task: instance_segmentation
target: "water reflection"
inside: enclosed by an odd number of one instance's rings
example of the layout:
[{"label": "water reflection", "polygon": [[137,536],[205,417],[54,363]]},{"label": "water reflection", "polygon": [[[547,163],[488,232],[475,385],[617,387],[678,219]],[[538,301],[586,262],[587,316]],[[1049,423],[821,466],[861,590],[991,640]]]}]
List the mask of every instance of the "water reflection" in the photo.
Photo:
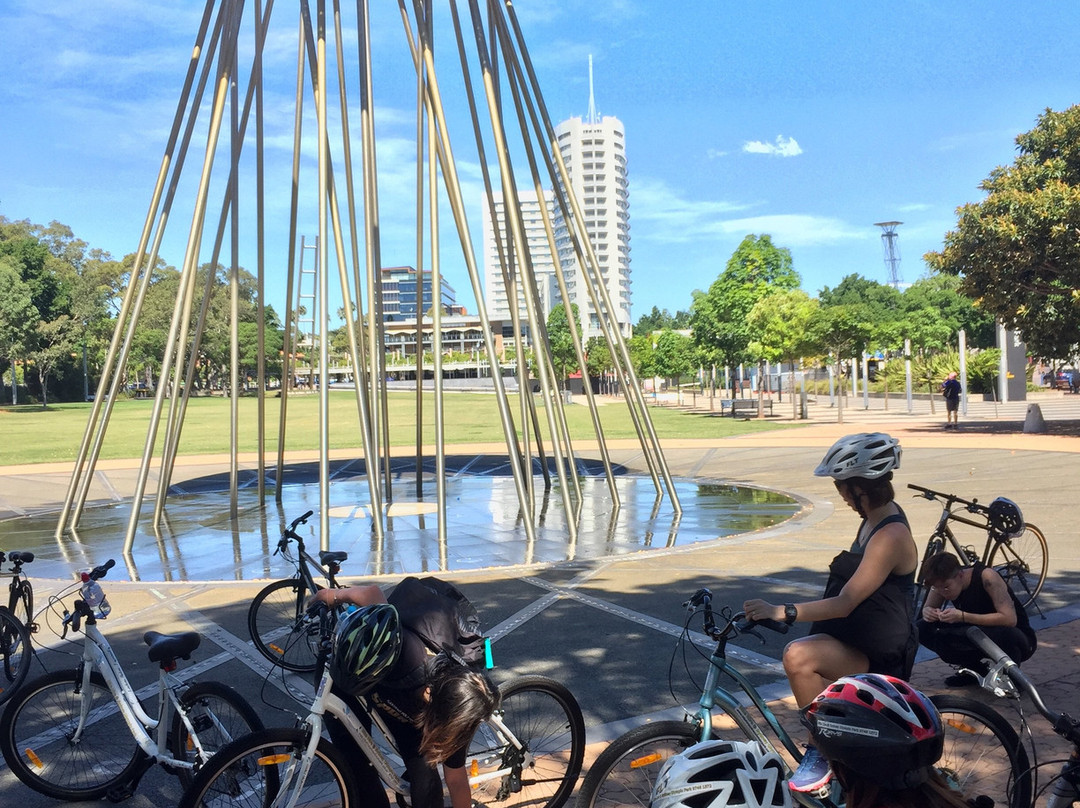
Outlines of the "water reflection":
[{"label": "water reflection", "polygon": [[[801,504],[785,494],[764,489],[695,480],[675,482],[684,512],[676,515],[666,499],[657,499],[650,479],[627,475],[616,478],[621,507],[614,507],[604,478],[581,477],[581,499],[576,508],[577,539],[571,542],[560,492],[554,487],[544,493],[542,479],[537,477],[535,536],[530,542],[523,528],[512,480],[508,477],[455,474],[447,478],[448,541],[441,544],[431,511],[435,497],[434,479],[424,474],[420,487],[424,499],[396,500],[389,509],[386,534],[380,539],[372,528],[363,479],[343,479],[331,486],[332,549],[348,551],[345,575],[426,573],[616,556],[645,549],[670,548],[762,529],[798,514]],[[287,573],[284,563],[270,554],[284,525],[303,512],[318,507],[318,486],[293,485],[283,488],[282,504],[260,508],[254,491],[241,493],[238,518],[229,518],[227,495],[213,492],[171,497],[158,534],[153,531],[148,517],[127,560],[121,555],[128,508],[124,503],[87,510],[77,534],[69,531],[61,541],[54,538],[55,516],[37,516],[0,523],[0,548],[36,551],[35,573],[42,577],[69,577],[73,570],[90,567],[112,557],[123,563],[131,580],[238,580],[281,577]],[[396,489],[415,496],[416,486],[411,482]]]}]

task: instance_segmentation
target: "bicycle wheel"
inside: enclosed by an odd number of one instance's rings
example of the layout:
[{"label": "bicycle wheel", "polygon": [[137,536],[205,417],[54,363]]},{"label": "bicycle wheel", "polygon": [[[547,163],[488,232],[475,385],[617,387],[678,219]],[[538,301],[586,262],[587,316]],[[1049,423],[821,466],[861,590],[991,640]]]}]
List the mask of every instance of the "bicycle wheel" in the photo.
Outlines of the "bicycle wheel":
[{"label": "bicycle wheel", "polygon": [[572,792],[582,766],[585,742],[584,720],[578,703],[569,690],[560,683],[542,676],[525,676],[511,681],[500,687],[502,700],[498,715],[523,748],[518,749],[490,723],[480,725],[468,751],[470,771],[477,774],[509,767],[513,770],[511,775],[484,781],[473,788],[475,801],[490,806],[512,806],[529,805],[535,808],[557,808],[565,803]]},{"label": "bicycle wheel", "polygon": [[1001,715],[985,704],[966,697],[943,694],[931,696],[931,700],[941,713],[945,736],[944,751],[937,765],[950,781],[970,800],[984,794],[994,800],[996,804],[1024,808],[1031,805],[1031,782],[1027,755],[1014,729]]},{"label": "bicycle wheel", "polygon": [[[81,688],[81,676],[76,669],[49,673],[28,683],[9,704],[0,720],[0,750],[9,767],[22,782],[33,789],[56,799],[72,801],[99,799],[115,786],[127,780],[144,757],[119,712],[113,697],[101,673],[93,671],[87,688]],[[80,711],[85,707],[87,717],[77,741],[73,736],[80,725]]]},{"label": "bicycle wheel", "polygon": [[[179,714],[174,714],[170,737],[173,756],[180,761],[193,760],[196,764],[196,770],[215,753],[236,739],[264,728],[264,724],[255,711],[243,697],[231,687],[218,682],[207,681],[193,684],[180,698],[181,709],[186,712],[203,751],[202,760],[197,760],[197,749],[193,739]],[[187,768],[178,770],[178,775],[185,788],[191,784],[195,773]]]},{"label": "bicycle wheel", "polygon": [[302,783],[296,782],[309,735],[304,729],[272,728],[256,732],[230,743],[216,754],[198,773],[179,801],[179,808],[264,808],[276,797],[281,789],[298,788],[295,808],[361,808],[351,773],[350,763],[341,752],[324,739],[319,740],[310,768]]},{"label": "bicycle wheel", "polygon": [[271,583],[257,594],[248,610],[248,629],[256,648],[265,657],[276,665],[288,670],[300,673],[315,672],[319,634],[317,621],[308,621],[305,617],[306,601],[310,593],[302,579],[292,578]]},{"label": "bicycle wheel", "polygon": [[1041,530],[1032,524],[1027,524],[1023,533],[1018,537],[995,544],[987,564],[1001,574],[1022,605],[1026,607],[1035,599],[1044,585],[1048,567],[1048,551],[1046,539]]},{"label": "bicycle wheel", "polygon": [[28,581],[22,581],[14,598],[10,600],[10,605],[12,613],[30,630],[33,617],[33,594],[32,587]]},{"label": "bicycle wheel", "polygon": [[0,704],[9,700],[22,685],[29,671],[32,655],[29,631],[8,609],[0,606],[0,657],[4,663],[0,667]]},{"label": "bicycle wheel", "polygon": [[659,721],[633,729],[611,743],[597,758],[588,771],[578,794],[576,808],[599,808],[603,806],[649,806],[654,784],[665,761],[699,742],[699,731],[695,725],[684,721]]}]

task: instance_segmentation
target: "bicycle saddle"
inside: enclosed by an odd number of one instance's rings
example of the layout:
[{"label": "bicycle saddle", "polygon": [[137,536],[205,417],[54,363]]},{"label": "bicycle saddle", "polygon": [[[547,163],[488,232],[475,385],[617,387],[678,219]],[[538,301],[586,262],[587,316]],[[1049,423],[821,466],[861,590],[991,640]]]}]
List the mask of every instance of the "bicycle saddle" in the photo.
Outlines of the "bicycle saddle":
[{"label": "bicycle saddle", "polygon": [[332,562],[340,563],[346,561],[348,557],[347,551],[319,551],[320,564],[326,565]]},{"label": "bicycle saddle", "polygon": [[16,564],[25,563],[29,563],[33,561],[35,557],[34,552],[24,551],[18,551],[8,554],[7,558],[9,562]]},{"label": "bicycle saddle", "polygon": [[153,631],[149,631],[144,634],[143,640],[149,647],[148,654],[150,662],[160,662],[173,660],[177,658],[189,659],[191,652],[198,648],[201,642],[201,636],[196,632],[187,632],[175,634],[163,634]]}]

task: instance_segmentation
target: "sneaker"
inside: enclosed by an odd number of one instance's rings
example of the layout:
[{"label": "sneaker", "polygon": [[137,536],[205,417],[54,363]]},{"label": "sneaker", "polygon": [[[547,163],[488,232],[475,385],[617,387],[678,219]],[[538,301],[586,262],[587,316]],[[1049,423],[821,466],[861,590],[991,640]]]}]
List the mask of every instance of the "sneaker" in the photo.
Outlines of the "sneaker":
[{"label": "sneaker", "polygon": [[962,672],[957,672],[944,678],[944,686],[951,688],[957,688],[971,686],[977,684],[977,680],[970,674]]},{"label": "sneaker", "polygon": [[829,762],[812,746],[807,746],[805,754],[797,769],[792,775],[788,784],[790,790],[802,793],[811,793],[820,791],[828,785],[833,775]]}]

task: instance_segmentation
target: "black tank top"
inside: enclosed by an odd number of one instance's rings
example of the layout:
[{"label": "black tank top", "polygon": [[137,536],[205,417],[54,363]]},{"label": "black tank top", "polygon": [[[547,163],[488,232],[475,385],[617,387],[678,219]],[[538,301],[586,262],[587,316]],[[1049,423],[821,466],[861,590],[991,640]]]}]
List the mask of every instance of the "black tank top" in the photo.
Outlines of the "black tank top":
[{"label": "black tank top", "polygon": [[[966,612],[977,614],[990,614],[996,612],[996,608],[990,595],[986,590],[981,576],[986,567],[980,562],[975,562],[972,567],[971,580],[967,588],[962,591],[953,601],[954,607]],[[1007,586],[1016,614],[1016,628],[1020,629],[1030,639],[1034,639],[1034,633],[1031,628],[1027,613],[1014,593]]]}]

